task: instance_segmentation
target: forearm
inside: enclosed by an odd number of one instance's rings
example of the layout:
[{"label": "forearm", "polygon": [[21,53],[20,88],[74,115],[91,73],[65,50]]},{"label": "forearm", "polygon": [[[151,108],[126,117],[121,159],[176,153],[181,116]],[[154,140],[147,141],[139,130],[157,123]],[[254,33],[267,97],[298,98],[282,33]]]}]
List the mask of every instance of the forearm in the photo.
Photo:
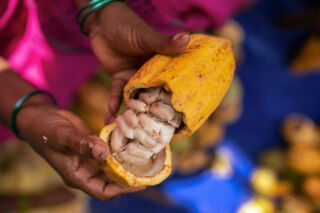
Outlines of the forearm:
[{"label": "forearm", "polygon": [[[10,119],[14,106],[18,100],[26,94],[35,90],[35,88],[25,80],[17,74],[13,72],[11,68],[5,59],[0,57],[0,101],[1,99],[0,106],[0,123],[8,127],[9,127],[10,123]],[[48,103],[44,97],[39,95],[31,98],[23,105],[26,106],[44,104]]]}]

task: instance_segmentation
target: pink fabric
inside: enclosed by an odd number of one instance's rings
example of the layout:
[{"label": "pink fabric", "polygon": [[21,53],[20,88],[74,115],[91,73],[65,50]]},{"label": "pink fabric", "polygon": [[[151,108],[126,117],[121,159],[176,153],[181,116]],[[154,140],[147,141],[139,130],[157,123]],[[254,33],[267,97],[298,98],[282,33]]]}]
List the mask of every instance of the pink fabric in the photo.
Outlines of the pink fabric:
[{"label": "pink fabric", "polygon": [[[97,70],[98,63],[90,48],[89,39],[81,34],[75,20],[76,8],[72,0],[0,0],[0,55],[7,58],[15,72],[19,73],[22,77],[31,83],[36,87],[49,91],[55,96],[60,106],[65,107],[70,104],[75,90]],[[211,25],[218,26],[239,7],[244,0],[131,0],[131,4],[134,10],[145,20],[160,31],[173,33],[184,30],[202,29]],[[10,136],[12,136],[5,127],[0,126],[0,143]]]},{"label": "pink fabric", "polygon": [[[25,79],[31,83],[36,87],[49,91],[55,96],[60,106],[65,107],[71,103],[72,96],[79,85],[92,76],[98,67],[98,63],[90,48],[89,39],[81,34],[78,27],[75,22],[75,17],[76,9],[72,1],[38,0],[12,0],[8,1],[2,0],[0,4],[0,55],[6,57],[9,61],[14,71],[18,73]],[[3,141],[11,135],[4,126],[0,126],[0,142]]]},{"label": "pink fabric", "polygon": [[[98,63],[93,54],[90,48],[88,38],[82,35],[75,23],[74,19],[76,10],[71,1],[15,0],[10,0],[8,3],[0,22],[0,40],[6,42],[1,44],[0,54],[5,56],[9,61],[15,72],[19,73],[22,77],[39,88],[47,90],[53,93],[57,99],[60,106],[65,107],[70,103],[72,95],[77,87],[92,74],[98,68]],[[6,4],[4,0],[0,4]]]},{"label": "pink fabric", "polygon": [[166,33],[176,33],[181,31],[202,30],[211,27],[218,27],[222,25],[224,21],[235,13],[245,4],[245,0],[129,0],[131,6],[146,22],[160,31]]}]

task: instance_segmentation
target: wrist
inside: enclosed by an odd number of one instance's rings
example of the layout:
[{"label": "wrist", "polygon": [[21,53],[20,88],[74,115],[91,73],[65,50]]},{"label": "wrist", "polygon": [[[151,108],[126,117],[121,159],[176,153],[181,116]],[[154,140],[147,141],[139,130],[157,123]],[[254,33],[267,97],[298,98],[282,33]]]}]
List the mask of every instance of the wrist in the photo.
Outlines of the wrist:
[{"label": "wrist", "polygon": [[16,115],[15,120],[15,125],[16,129],[19,134],[19,136],[23,138],[23,139],[27,139],[31,136],[35,136],[35,131],[38,132],[42,130],[44,126],[40,122],[49,114],[57,110],[56,106],[45,99],[43,95],[38,95],[33,97],[32,97],[24,102],[19,111]]},{"label": "wrist", "polygon": [[85,31],[86,32],[87,32],[89,36],[91,36],[102,30],[103,26],[106,22],[109,22],[116,23],[117,20],[109,20],[105,18],[107,13],[122,12],[123,12],[124,8],[128,8],[124,2],[117,0],[118,1],[111,2],[94,11],[93,13],[88,16],[85,22],[83,27]]}]

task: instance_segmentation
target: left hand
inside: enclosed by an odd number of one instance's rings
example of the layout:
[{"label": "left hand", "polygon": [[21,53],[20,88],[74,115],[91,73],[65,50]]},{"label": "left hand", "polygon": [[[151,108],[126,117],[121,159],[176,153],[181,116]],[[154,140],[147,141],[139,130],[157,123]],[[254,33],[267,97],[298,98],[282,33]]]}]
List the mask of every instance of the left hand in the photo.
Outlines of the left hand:
[{"label": "left hand", "polygon": [[81,190],[100,200],[105,201],[122,194],[141,190],[145,187],[133,188],[128,188],[117,185],[108,179],[101,167],[101,161],[105,160],[109,153],[109,147],[103,140],[98,137],[91,135],[87,127],[80,118],[68,111],[64,110],[60,110],[49,104],[26,105],[22,108],[17,117],[17,127],[22,137],[26,139],[30,146],[42,156],[59,174],[67,185]]}]

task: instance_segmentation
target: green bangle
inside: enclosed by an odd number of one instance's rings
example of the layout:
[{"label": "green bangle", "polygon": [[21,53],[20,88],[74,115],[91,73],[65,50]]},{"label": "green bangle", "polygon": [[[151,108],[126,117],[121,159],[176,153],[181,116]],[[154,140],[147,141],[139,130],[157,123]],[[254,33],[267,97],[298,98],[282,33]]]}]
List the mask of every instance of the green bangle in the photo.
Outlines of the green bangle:
[{"label": "green bangle", "polygon": [[43,94],[48,96],[52,101],[54,105],[57,105],[57,103],[54,97],[51,93],[47,92],[48,91],[36,90],[38,91],[34,91],[27,94],[18,100],[15,105],[13,111],[11,115],[10,123],[10,127],[13,132],[17,138],[23,140],[19,135],[16,125],[16,117],[19,112],[20,111],[22,106],[27,100],[33,96],[40,94]]},{"label": "green bangle", "polygon": [[[79,10],[76,16],[76,18],[77,22],[80,27],[80,31],[85,35],[88,35],[88,33],[84,31],[84,24],[89,15],[93,13],[93,12],[110,3],[117,1],[123,1],[121,0],[92,0],[91,2],[87,4]],[[90,6],[93,6],[81,19],[80,21],[80,16],[83,11],[90,7]]]},{"label": "green bangle", "polygon": [[82,12],[91,6],[104,0],[92,0],[92,1],[84,6],[77,12],[76,17],[77,24],[80,25],[80,16]]}]

